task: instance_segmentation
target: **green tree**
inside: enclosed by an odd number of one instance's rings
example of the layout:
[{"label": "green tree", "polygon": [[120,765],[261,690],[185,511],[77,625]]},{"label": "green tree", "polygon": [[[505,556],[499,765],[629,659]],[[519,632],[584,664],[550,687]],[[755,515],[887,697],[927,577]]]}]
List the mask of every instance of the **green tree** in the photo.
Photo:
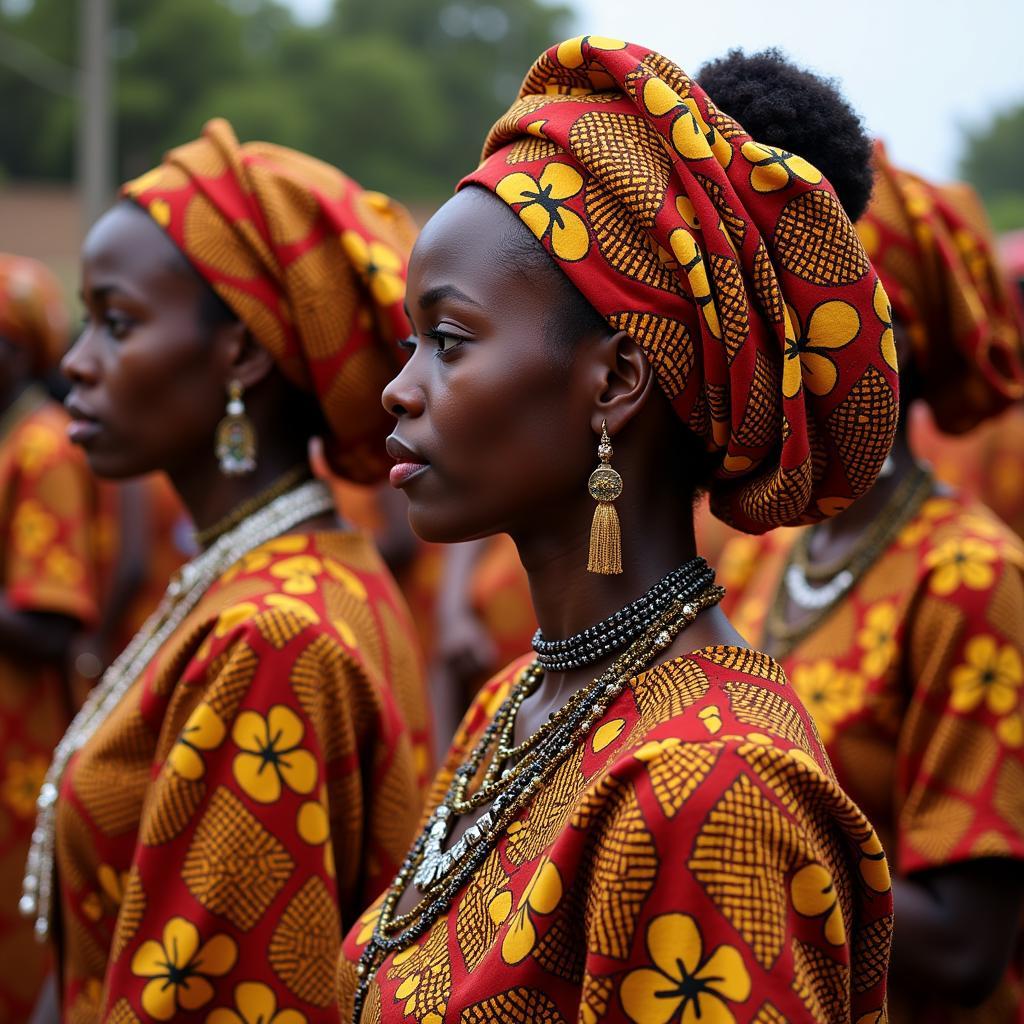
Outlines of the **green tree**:
[{"label": "green tree", "polygon": [[[111,45],[116,75],[117,170],[121,181],[148,168],[169,148],[196,136],[205,120],[218,114],[232,121],[241,139],[260,138],[299,148],[334,163],[368,185],[419,203],[446,196],[460,176],[475,166],[486,130],[512,99],[525,70],[542,49],[570,33],[570,10],[537,0],[339,0],[324,26],[299,26],[282,0],[117,0]],[[62,84],[60,68],[71,69],[77,61],[76,8],[69,0],[0,2],[0,178],[70,180],[73,175],[75,112],[72,98],[39,83]]]},{"label": "green tree", "polygon": [[964,136],[964,148],[960,163],[960,174],[976,188],[984,200],[995,229],[1001,231],[1024,228],[1024,100],[995,114],[986,124],[967,130]]}]

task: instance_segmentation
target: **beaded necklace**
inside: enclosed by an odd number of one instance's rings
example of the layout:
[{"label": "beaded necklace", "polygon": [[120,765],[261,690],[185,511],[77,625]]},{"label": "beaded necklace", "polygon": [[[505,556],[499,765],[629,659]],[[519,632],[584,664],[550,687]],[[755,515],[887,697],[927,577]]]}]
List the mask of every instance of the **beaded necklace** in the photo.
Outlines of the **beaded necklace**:
[{"label": "beaded necklace", "polygon": [[[556,712],[557,721],[536,746],[536,756],[499,773],[494,762],[499,757],[494,740],[511,734],[518,709],[539,680],[540,668],[534,663],[523,670],[516,684],[478,741],[464,764],[456,771],[443,802],[430,817],[384,897],[373,933],[356,966],[358,984],[354,999],[353,1024],[359,1022],[369,982],[387,955],[410,945],[448,911],[456,897],[497,844],[506,829],[601,718],[631,680],[652,663],[703,610],[720,602],[725,590],[711,583],[692,600],[676,599],[612,665],[579,693],[586,695],[572,702],[571,713]],[[410,912],[396,916],[397,905],[418,874],[434,829],[441,825],[446,836],[452,829],[448,821],[464,805],[468,784],[479,773],[490,750],[492,756],[484,777],[494,779],[492,805],[449,852],[461,845],[458,860],[416,886],[427,894]],[[476,826],[482,826],[472,841],[461,843]]]},{"label": "beaded necklace", "polygon": [[691,560],[662,577],[637,599],[604,620],[562,640],[547,640],[539,628],[535,633],[532,642],[537,662],[548,671],[561,672],[582,668],[602,660],[611,654],[625,647],[639,636],[654,617],[664,611],[680,591],[691,589],[699,590],[714,578],[705,559],[697,557]]},{"label": "beaded necklace", "polygon": [[26,866],[19,909],[23,916],[35,918],[35,935],[40,942],[46,939],[50,929],[54,874],[56,802],[62,777],[72,757],[93,737],[158,652],[213,583],[243,555],[306,520],[334,508],[330,490],[320,481],[310,481],[266,504],[176,572],[171,578],[160,604],[92,691],[56,748],[49,769],[37,799],[37,818]]}]

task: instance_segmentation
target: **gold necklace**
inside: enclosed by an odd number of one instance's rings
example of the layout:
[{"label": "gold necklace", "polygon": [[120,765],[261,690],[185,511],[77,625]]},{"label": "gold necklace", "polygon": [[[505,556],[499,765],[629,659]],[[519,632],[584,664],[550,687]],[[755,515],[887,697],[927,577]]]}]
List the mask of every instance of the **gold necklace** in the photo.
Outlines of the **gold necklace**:
[{"label": "gold necklace", "polygon": [[195,531],[195,541],[200,548],[205,548],[253,514],[312,475],[310,468],[304,463],[290,469],[278,478],[267,488],[233,508],[229,513],[207,528]]}]

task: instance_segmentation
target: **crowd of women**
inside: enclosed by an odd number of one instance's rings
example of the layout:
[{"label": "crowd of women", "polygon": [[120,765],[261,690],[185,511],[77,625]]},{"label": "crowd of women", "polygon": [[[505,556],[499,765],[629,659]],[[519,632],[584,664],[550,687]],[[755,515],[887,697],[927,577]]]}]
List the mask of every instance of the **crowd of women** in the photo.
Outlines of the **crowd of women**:
[{"label": "crowd of women", "polygon": [[[620,40],[583,35],[541,53],[468,174],[419,234],[402,206],[314,158],[265,142],[240,143],[222,119],[133,182],[87,235],[80,262],[84,325],[70,349],[57,287],[41,265],[13,255],[0,259],[0,565],[0,1021],[124,1024],[182,1019],[212,1024],[630,1022],[701,1024],[1019,1022],[1024,1019],[1024,545],[981,498],[1020,495],[1024,347],[1020,309],[975,196],[895,167],[833,85],[778,55],[730,53],[691,76],[659,52]],[[987,466],[958,488],[932,470],[932,464]]]}]

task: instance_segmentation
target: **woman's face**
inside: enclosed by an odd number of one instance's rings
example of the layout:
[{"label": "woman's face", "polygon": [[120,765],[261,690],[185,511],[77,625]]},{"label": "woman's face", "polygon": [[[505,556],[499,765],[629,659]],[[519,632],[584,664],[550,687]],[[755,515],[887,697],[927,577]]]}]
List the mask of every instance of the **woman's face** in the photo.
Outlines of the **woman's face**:
[{"label": "woman's face", "polygon": [[213,457],[213,436],[225,404],[223,370],[216,365],[209,331],[199,316],[205,283],[188,267],[179,251],[147,214],[127,203],[119,203],[95,224],[84,243],[82,255],[82,296],[87,312],[84,330],[61,364],[72,385],[65,403],[72,418],[68,436],[83,447],[94,471],[103,477],[124,478],[160,469],[172,472]]},{"label": "woman's face", "polygon": [[410,261],[406,302],[413,329],[411,358],[383,393],[384,406],[399,420],[387,448],[397,463],[392,472],[392,484],[407,493],[412,527],[424,540],[456,542],[537,523],[554,526],[553,517],[588,500],[585,480],[596,458],[596,439],[591,428],[594,388],[587,389],[587,373],[568,340],[549,336],[562,296],[554,269],[510,257],[524,242],[540,245],[501,200],[478,188],[467,188],[446,203],[422,231]]}]

